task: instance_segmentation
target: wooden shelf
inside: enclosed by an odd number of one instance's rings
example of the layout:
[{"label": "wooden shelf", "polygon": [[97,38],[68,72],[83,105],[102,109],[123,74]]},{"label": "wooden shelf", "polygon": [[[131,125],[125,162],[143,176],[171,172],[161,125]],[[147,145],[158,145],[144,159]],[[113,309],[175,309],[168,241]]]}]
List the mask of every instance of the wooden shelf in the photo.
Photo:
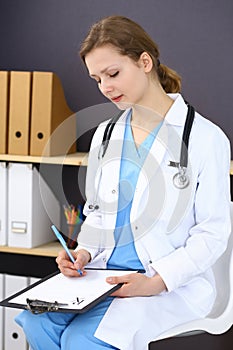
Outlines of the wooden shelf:
[{"label": "wooden shelf", "polygon": [[81,166],[86,166],[87,164],[87,160],[88,154],[86,153],[77,152],[77,153],[68,154],[68,155],[55,156],[51,157],[33,156],[16,155],[8,154],[0,154],[0,159],[1,161],[14,162],[19,162],[36,163],[40,163],[68,165]]},{"label": "wooden shelf", "polygon": [[[70,165],[79,166],[87,166],[88,154],[88,153],[77,152],[77,153],[70,154],[66,155],[49,157],[33,156],[14,155],[8,154],[0,154],[0,161],[18,162],[37,163],[58,164]],[[230,175],[233,175],[233,159],[231,162],[230,173]]]},{"label": "wooden shelf", "polygon": [[39,256],[56,257],[59,251],[63,249],[59,243],[60,242],[55,241],[33,248],[24,248],[14,247],[4,246],[0,246],[0,252],[12,253],[19,254],[34,255]]}]

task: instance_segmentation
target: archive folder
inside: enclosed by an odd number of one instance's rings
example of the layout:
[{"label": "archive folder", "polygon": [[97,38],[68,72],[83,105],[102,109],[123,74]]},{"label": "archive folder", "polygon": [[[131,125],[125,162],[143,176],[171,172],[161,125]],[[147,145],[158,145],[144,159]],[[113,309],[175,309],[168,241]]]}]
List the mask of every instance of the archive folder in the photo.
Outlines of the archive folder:
[{"label": "archive folder", "polygon": [[8,199],[8,170],[6,162],[0,162],[0,245],[6,245],[7,243],[7,211],[8,205],[7,207]]},{"label": "archive folder", "polygon": [[8,141],[8,104],[9,84],[9,73],[6,71],[0,71],[0,154],[4,154],[7,153]]},{"label": "archive folder", "polygon": [[31,94],[31,72],[23,72],[12,71],[10,74],[10,89],[9,112],[9,122],[8,145],[8,154],[25,155],[29,155],[29,145],[30,123],[30,116]]},{"label": "archive folder", "polygon": [[52,191],[38,171],[36,167],[31,164],[23,163],[10,163],[8,171],[9,182],[8,197],[8,246],[31,248],[54,240],[54,236],[50,229],[51,222],[56,221],[60,226],[60,205],[57,199],[54,195]]},{"label": "archive folder", "polygon": [[90,269],[86,268],[87,274],[82,277],[67,277],[62,274],[57,272],[42,279],[38,282],[4,300],[0,304],[0,306],[15,308],[27,309],[36,314],[44,312],[67,312],[82,313],[86,312],[115,291],[123,285],[120,284],[111,285],[105,281],[107,276],[121,276],[137,271],[127,270],[117,270],[95,269]]},{"label": "archive folder", "polygon": [[68,106],[66,102],[62,85],[57,75],[51,72],[33,72],[32,99],[31,124],[30,151],[30,155],[37,156],[51,156],[67,154],[76,152],[76,118],[75,116]]},{"label": "archive folder", "polygon": [[[23,330],[15,321],[15,317],[19,314],[20,310],[12,309],[5,309],[4,316],[4,350],[27,350],[27,342]],[[26,277],[10,275],[5,275],[5,296],[8,297],[14,293],[20,288],[26,288],[28,285],[28,278]]]}]

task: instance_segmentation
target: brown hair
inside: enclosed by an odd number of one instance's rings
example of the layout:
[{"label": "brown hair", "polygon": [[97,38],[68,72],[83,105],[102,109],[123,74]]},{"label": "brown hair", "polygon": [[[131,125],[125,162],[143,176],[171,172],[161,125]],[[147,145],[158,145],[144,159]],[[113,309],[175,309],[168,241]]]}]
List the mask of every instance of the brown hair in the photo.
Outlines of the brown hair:
[{"label": "brown hair", "polygon": [[157,74],[160,82],[164,90],[168,93],[180,92],[181,88],[181,77],[173,70],[163,64],[160,64],[159,57],[159,50],[156,44],[144,30],[140,25],[126,17],[120,16],[110,16],[105,18],[104,18],[92,26],[87,36],[82,43],[80,51],[80,55],[85,64],[85,56],[95,48],[110,44],[117,48],[118,52],[123,55],[126,55],[137,62],[139,59],[142,53],[146,51],[151,57],[153,62],[153,69]]}]

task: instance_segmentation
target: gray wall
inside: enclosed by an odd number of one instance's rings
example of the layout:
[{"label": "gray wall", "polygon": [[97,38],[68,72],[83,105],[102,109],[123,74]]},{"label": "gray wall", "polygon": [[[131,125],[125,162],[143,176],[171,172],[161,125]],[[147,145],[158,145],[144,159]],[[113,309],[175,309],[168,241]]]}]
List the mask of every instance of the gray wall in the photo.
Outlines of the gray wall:
[{"label": "gray wall", "polygon": [[[86,107],[101,103],[107,102],[100,94],[95,84],[89,78],[78,56],[78,48],[90,25],[101,17],[112,14],[120,14],[128,16],[137,21],[145,28],[160,46],[161,56],[161,61],[178,71],[183,76],[183,93],[186,99],[195,106],[197,110],[219,125],[233,142],[232,102],[233,92],[232,84],[233,80],[232,60],[233,56],[233,0],[102,0],[0,0],[0,70],[47,70],[56,72],[61,78],[68,104],[72,110],[79,111]],[[89,144],[85,142],[80,146],[80,150],[87,150]]]}]

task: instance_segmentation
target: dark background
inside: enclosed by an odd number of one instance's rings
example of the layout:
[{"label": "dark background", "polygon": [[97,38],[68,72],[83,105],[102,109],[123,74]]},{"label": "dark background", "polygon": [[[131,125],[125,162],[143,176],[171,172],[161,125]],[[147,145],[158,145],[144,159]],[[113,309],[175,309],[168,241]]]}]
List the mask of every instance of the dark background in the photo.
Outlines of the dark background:
[{"label": "dark background", "polygon": [[[141,24],[159,46],[161,54],[160,61],[181,73],[183,83],[182,92],[184,96],[198,111],[221,127],[232,142],[233,138],[232,106],[233,92],[233,0],[227,0],[89,0],[0,0],[0,70],[51,71],[57,73],[61,80],[68,105],[77,115],[77,151],[88,151],[93,128],[101,121],[116,113],[116,107],[110,103],[101,95],[95,82],[90,79],[78,53],[81,42],[85,37],[91,25],[102,17],[115,14],[127,16]],[[86,167],[64,167],[62,177],[62,187],[58,166],[42,165],[40,171],[56,194],[62,206],[66,202],[76,205],[85,201],[83,193]],[[64,214],[61,220],[61,227],[63,231],[67,229]]]},{"label": "dark background", "polygon": [[[62,81],[67,102],[72,110],[76,112],[93,105],[107,102],[101,95],[96,85],[88,76],[78,56],[79,47],[92,23],[107,15],[118,14],[125,15],[136,21],[144,27],[158,44],[161,52],[161,61],[179,72],[183,79],[183,87],[182,91],[186,99],[202,114],[219,125],[225,132],[232,142],[233,140],[232,106],[233,90],[233,71],[232,67],[233,57],[233,0],[227,0],[102,0],[0,0],[0,70],[40,70],[56,72]],[[96,116],[92,114],[88,122],[81,114],[78,123],[78,131],[82,134]],[[88,138],[79,144],[79,151],[87,151],[89,146]],[[97,122],[108,117],[102,114],[102,109],[100,115],[96,115]]]}]

